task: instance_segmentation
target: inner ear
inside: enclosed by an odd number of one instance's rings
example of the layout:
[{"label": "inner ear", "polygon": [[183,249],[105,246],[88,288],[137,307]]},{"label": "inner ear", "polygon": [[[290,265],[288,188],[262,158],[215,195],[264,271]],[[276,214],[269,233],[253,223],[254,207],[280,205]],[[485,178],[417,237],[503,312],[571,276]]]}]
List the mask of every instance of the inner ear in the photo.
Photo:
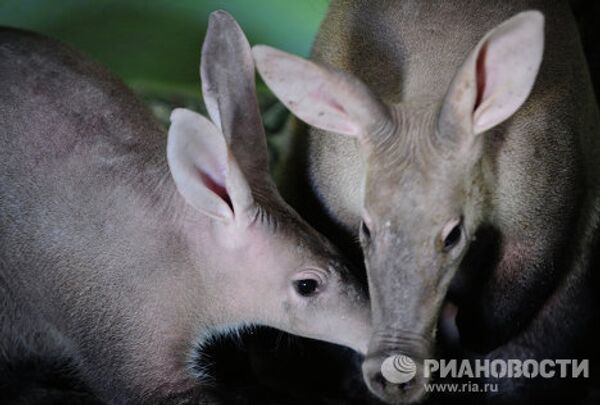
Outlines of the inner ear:
[{"label": "inner ear", "polygon": [[487,43],[482,46],[476,61],[476,84],[477,92],[475,104],[473,108],[473,112],[475,112],[481,103],[484,98],[484,94],[486,89],[486,80],[487,78],[485,66],[487,51]]},{"label": "inner ear", "polygon": [[471,53],[457,72],[444,99],[441,114],[440,125],[459,126],[463,132],[478,135],[502,123],[516,113],[527,99],[532,90],[542,61],[544,45],[544,16],[538,11],[526,11],[504,22],[488,32]]},{"label": "inner ear", "polygon": [[196,167],[196,171],[201,180],[205,186],[225,202],[226,202],[230,209],[234,211],[233,205],[230,197],[224,184],[218,181],[214,178],[208,173],[203,171],[199,168]]}]

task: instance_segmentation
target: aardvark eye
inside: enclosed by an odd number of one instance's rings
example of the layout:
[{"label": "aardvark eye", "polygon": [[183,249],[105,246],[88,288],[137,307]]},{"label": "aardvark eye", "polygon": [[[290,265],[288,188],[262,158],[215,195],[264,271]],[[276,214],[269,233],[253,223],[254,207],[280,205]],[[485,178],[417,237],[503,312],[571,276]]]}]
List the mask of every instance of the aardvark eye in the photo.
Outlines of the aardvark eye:
[{"label": "aardvark eye", "polygon": [[365,239],[366,240],[370,240],[371,236],[371,233],[369,228],[364,221],[362,221],[361,226],[361,231]]},{"label": "aardvark eye", "polygon": [[303,279],[294,282],[294,286],[299,295],[306,297],[313,295],[317,291],[319,284],[318,280],[312,279]]},{"label": "aardvark eye", "polygon": [[461,238],[462,230],[462,222],[459,218],[447,224],[444,230],[443,235],[443,248],[446,252],[450,250],[457,245]]}]

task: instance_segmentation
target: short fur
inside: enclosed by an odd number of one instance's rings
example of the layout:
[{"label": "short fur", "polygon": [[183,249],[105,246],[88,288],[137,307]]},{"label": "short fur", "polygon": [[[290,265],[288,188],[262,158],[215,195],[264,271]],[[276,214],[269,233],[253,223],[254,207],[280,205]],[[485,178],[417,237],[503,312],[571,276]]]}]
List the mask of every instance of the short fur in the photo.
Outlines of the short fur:
[{"label": "short fur", "polygon": [[[62,387],[51,378],[56,370],[65,370],[83,383],[81,389],[105,403],[213,403],[198,374],[192,350],[219,330],[236,330],[245,324],[263,324],[290,332],[365,349],[370,324],[366,295],[331,244],[311,228],[280,198],[268,175],[265,138],[254,93],[254,73],[249,45],[237,23],[225,12],[215,12],[211,17],[202,61],[206,100],[212,107],[211,115],[223,118],[213,123],[191,111],[175,110],[168,140],[171,154],[166,160],[167,137],[139,99],[105,69],[71,49],[49,39],[27,32],[6,28],[0,29],[0,316],[0,386],[18,381],[23,387],[49,384],[48,390]],[[317,294],[302,298],[293,287],[295,278],[315,276],[323,277]],[[209,183],[198,171],[213,164],[227,168]],[[188,152],[200,145],[205,146],[202,162]],[[227,182],[218,185],[220,174]]]}]

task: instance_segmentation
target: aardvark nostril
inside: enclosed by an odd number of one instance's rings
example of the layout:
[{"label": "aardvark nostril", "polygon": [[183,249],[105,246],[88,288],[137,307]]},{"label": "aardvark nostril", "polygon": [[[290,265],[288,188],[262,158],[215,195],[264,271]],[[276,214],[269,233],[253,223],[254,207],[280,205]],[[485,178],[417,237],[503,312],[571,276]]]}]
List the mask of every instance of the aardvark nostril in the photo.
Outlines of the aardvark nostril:
[{"label": "aardvark nostril", "polygon": [[423,399],[424,395],[424,386],[425,382],[422,375],[422,367],[418,365],[420,362],[414,360],[408,356],[400,354],[400,355],[383,356],[381,355],[368,358],[363,365],[363,374],[366,382],[373,393],[388,403],[399,404],[409,404],[417,402]]}]

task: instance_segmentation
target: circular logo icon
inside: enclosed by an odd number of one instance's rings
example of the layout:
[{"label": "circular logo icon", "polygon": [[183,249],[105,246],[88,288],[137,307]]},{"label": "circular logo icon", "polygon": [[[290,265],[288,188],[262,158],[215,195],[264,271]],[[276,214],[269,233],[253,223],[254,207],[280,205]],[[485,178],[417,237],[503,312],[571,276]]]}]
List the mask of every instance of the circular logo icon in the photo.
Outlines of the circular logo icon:
[{"label": "circular logo icon", "polygon": [[417,369],[415,362],[408,356],[400,354],[401,355],[394,355],[387,358],[382,362],[381,368],[381,372],[384,378],[391,383],[396,384],[402,384],[411,380],[415,377]]}]

